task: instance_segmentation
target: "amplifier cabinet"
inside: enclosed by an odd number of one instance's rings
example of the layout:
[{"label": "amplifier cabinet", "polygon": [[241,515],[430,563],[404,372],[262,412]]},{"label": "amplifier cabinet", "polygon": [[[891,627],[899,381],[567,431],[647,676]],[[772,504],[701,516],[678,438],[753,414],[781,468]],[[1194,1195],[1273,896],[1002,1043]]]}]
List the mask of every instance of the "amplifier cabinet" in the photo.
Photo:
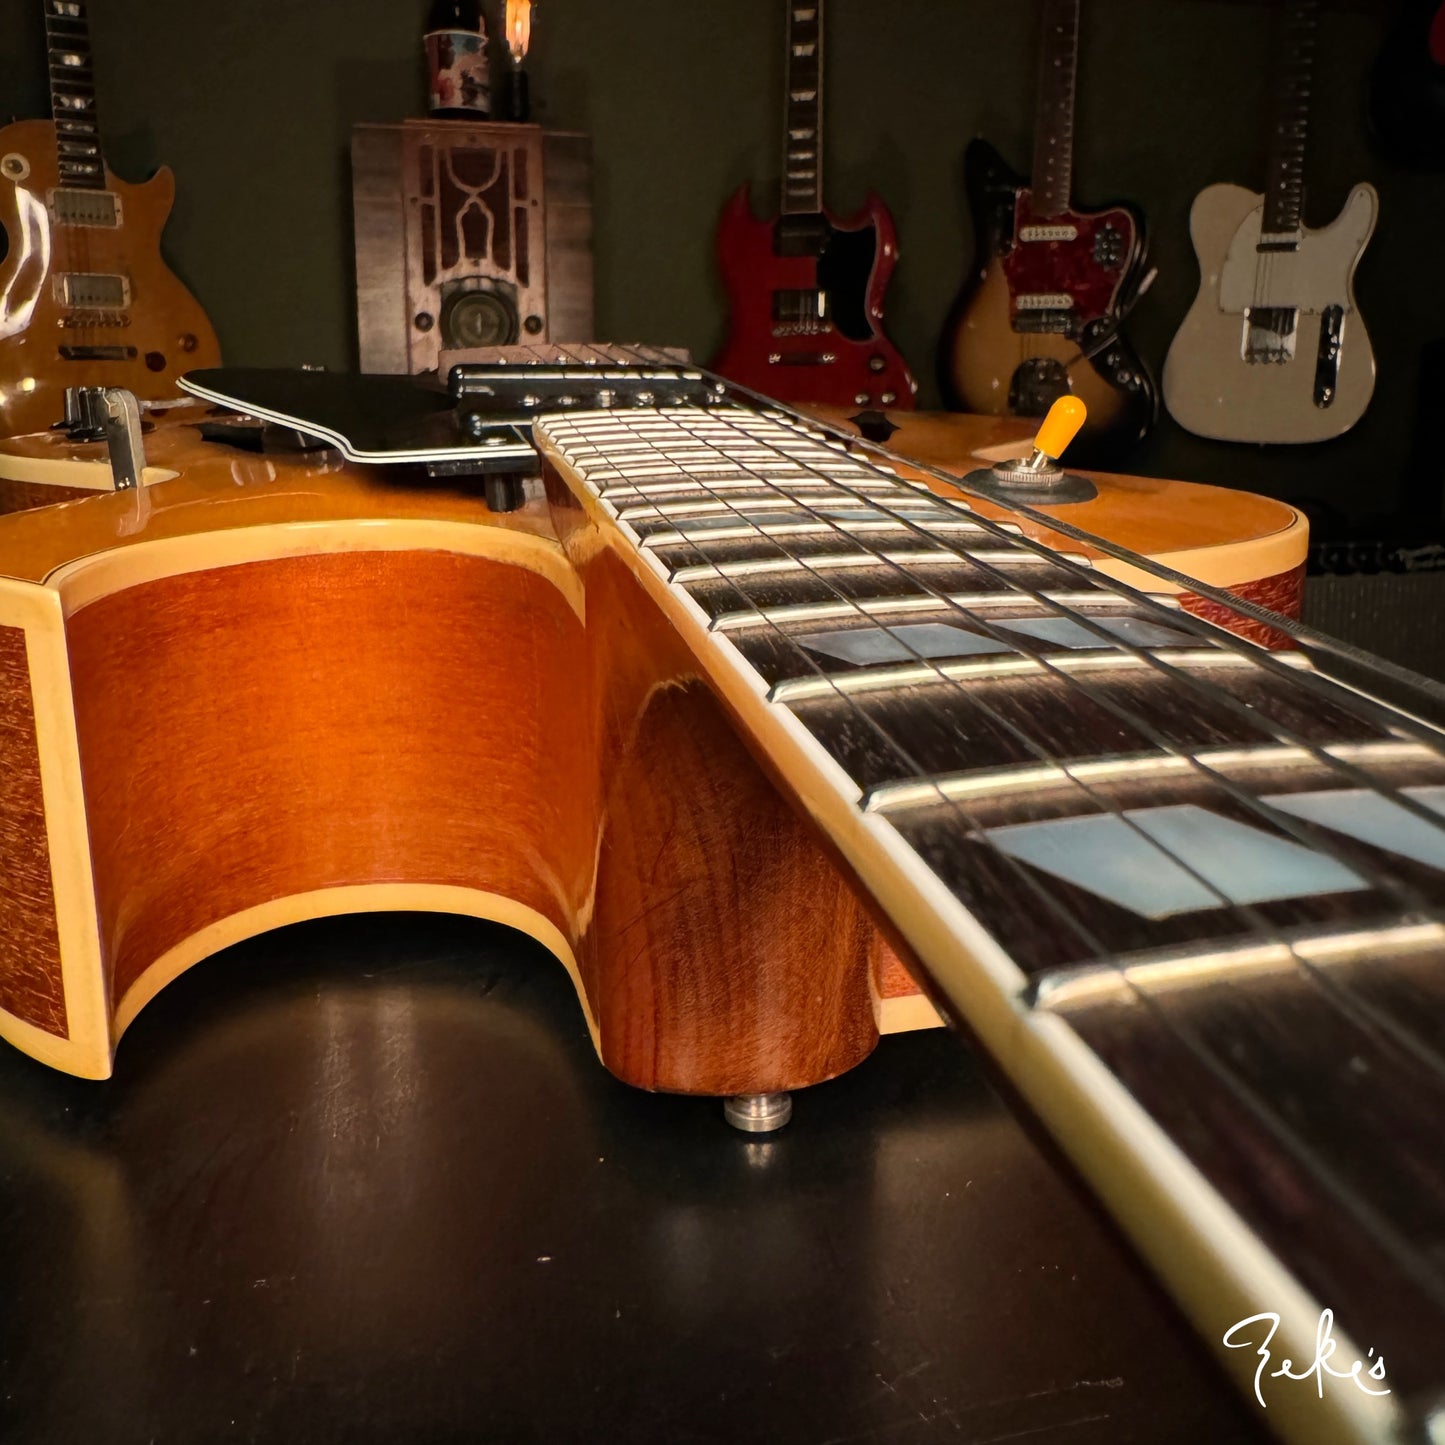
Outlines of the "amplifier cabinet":
[{"label": "amplifier cabinet", "polygon": [[439,351],[543,341],[562,342],[593,340],[591,153],[589,137],[529,125],[409,120],[399,125],[358,125],[353,129],[352,158],[359,352],[362,372],[419,373],[437,369]]}]

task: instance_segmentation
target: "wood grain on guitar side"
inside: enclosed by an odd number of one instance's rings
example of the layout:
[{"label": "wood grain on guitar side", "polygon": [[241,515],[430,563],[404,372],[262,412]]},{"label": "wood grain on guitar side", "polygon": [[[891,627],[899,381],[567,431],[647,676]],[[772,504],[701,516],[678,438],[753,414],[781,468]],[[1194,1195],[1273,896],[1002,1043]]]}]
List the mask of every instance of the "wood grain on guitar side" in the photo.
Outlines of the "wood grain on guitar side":
[{"label": "wood grain on guitar side", "polygon": [[[217,923],[283,898],[376,887],[387,890],[385,906],[404,906],[397,884],[496,895],[549,922],[573,948],[605,1063],[621,1078],[644,1087],[716,1094],[795,1086],[829,1076],[859,1061],[876,1043],[872,974],[875,931],[845,883],[747,754],[701,680],[671,671],[665,630],[626,595],[636,586],[601,558],[589,567],[587,636],[569,600],[537,573],[482,559],[419,550],[276,559],[157,579],[82,607],[69,626],[100,920],[117,1006],[157,961]],[[185,737],[181,755],[160,742]]]},{"label": "wood grain on guitar side", "polygon": [[63,1037],[66,1032],[66,1012],[36,731],[25,634],[21,628],[0,627],[0,837],[0,869],[5,874],[0,892],[0,1008],[47,1032]]}]

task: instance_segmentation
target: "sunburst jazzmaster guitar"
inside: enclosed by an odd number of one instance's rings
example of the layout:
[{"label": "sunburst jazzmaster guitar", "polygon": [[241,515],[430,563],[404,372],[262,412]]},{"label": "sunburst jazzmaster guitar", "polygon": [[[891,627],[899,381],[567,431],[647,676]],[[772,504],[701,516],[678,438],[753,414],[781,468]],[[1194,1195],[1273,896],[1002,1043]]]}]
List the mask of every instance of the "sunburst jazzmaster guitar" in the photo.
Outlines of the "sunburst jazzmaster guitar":
[{"label": "sunburst jazzmaster guitar", "polygon": [[[1253,498],[1236,544],[1190,550],[1190,515],[1221,525],[1231,494],[1067,472],[1046,427],[1037,451],[946,478],[920,459],[941,438],[920,433],[911,465],[680,367],[598,357],[529,374],[462,367],[449,394],[386,379],[214,371],[187,379],[198,396],[394,465],[229,450],[198,428],[264,441],[255,424],[173,414],[148,438],[154,481],[113,493],[100,455],[69,456],[54,436],[4,449],[19,511],[0,517],[0,863],[0,1034],[53,1066],[104,1076],[125,1025],[170,978],[226,943],[299,918],[366,909],[441,909],[503,920],[539,938],[570,970],[603,1061],[642,1087],[765,1097],[837,1074],[864,1058],[891,1017],[884,968],[891,953],[982,1043],[1154,1264],[1269,1425],[1310,1444],[1425,1438],[1445,1380],[1445,1171],[1438,1142],[1445,1031],[1445,739],[1425,719],[1439,697],[1196,577],[1231,554],[1235,576],[1294,572],[1303,538],[1290,509]],[[1333,1372],[1317,1391],[1260,1364],[1313,1359],[1327,1308]],[[1112,528],[1122,498],[1132,547],[1080,531],[1077,520]],[[1147,558],[1149,495],[1169,517]]]},{"label": "sunburst jazzmaster guitar", "polygon": [[174,199],[174,178],[165,167],[143,185],[123,184],[107,170],[100,145],[85,0],[43,0],[54,122],[22,121],[0,130],[0,218],[9,246],[0,266],[0,436],[34,431],[60,420],[67,385],[123,386],[142,398],[172,397],[184,369],[219,362],[217,338],[202,308],[162,261],[159,238]]},{"label": "sunburst jazzmaster guitar", "polygon": [[1152,426],[1158,406],[1153,379],[1122,331],[1123,320],[1146,286],[1144,220],[1137,208],[1119,203],[1097,211],[1076,210],[1071,200],[1080,0],[1044,0],[1032,177],[1017,176],[987,141],[974,139],[965,156],[965,181],[976,230],[974,269],[954,305],[940,341],[939,383],[947,404],[968,412],[1039,417],[1062,395],[1076,395],[1086,403],[1090,416],[1077,453],[1101,464],[1121,458]]},{"label": "sunburst jazzmaster guitar", "polygon": [[1274,73],[1277,112],[1271,131],[1268,187],[1263,196],[1231,183],[1209,186],[1194,201],[1189,226],[1202,277],[1198,296],[1169,349],[1162,379],[1169,414],[1189,431],[1211,438],[1256,443],[1302,443],[1326,440],[1351,429],[1363,414],[1373,394],[1375,373],[1373,349],[1355,301],[1353,273],[1375,228],[1379,196],[1370,184],[1356,185],[1333,223],[1317,230],[1304,226],[1304,163],[1308,104],[1319,0],[1289,0],[1283,15],[1284,35]]}]

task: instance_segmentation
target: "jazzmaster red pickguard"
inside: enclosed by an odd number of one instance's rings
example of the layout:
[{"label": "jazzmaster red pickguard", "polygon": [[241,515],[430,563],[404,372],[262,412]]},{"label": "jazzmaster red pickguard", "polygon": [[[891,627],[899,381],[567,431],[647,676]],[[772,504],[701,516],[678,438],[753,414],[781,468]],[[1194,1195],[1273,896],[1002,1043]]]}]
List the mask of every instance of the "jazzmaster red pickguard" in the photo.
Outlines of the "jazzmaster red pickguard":
[{"label": "jazzmaster red pickguard", "polygon": [[[1069,210],[1046,218],[1033,212],[1031,189],[1022,189],[1016,199],[1013,244],[1001,259],[1009,287],[1012,318],[1018,321],[1020,295],[1068,294],[1073,300],[1074,315],[1079,325],[1108,316],[1116,304],[1121,286],[1130,273],[1141,243],[1133,215],[1126,208],[1116,208],[1090,213]],[[1028,227],[1073,227],[1077,234],[1070,240],[1024,240]],[[1109,253],[1112,264],[1103,264],[1099,252]]]},{"label": "jazzmaster red pickguard", "polygon": [[818,260],[810,256],[779,256],[774,245],[776,220],[757,220],[751,209],[749,187],[745,184],[731,197],[719,221],[717,248],[720,268],[729,299],[729,330],[725,343],[711,364],[714,371],[768,396],[788,402],[913,408],[917,386],[902,357],[883,332],[883,301],[898,255],[894,222],[883,200],[872,192],[859,212],[845,220],[823,212],[836,231],[856,232],[872,226],[876,237],[875,262],[866,281],[864,307],[873,335],[866,341],[851,340],[831,325],[811,334],[781,335],[773,314],[772,294],[776,290],[804,290],[818,287]]}]

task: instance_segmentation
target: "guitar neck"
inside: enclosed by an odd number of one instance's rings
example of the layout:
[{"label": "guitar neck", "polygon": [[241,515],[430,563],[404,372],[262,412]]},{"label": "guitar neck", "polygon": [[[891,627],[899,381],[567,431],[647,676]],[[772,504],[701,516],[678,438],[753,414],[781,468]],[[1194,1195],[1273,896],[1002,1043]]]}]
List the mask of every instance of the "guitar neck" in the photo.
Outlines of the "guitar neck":
[{"label": "guitar neck", "polygon": [[106,180],[96,108],[91,51],[85,0],[43,0],[52,113],[56,128],[60,185],[64,188],[103,188]]},{"label": "guitar neck", "polygon": [[784,214],[816,214],[822,211],[823,121],[823,0],[788,0],[784,169],[782,210]]},{"label": "guitar neck", "polygon": [[1318,0],[1288,0],[1281,19],[1282,31],[1274,70],[1274,112],[1270,138],[1268,175],[1263,229],[1266,235],[1296,234],[1303,227],[1304,203],[1304,166],[1310,96],[1317,38]]},{"label": "guitar neck", "polygon": [[1035,214],[1045,217],[1061,214],[1069,208],[1071,194],[1080,0],[1045,0],[1035,123],[1035,149],[1031,181]]},{"label": "guitar neck", "polygon": [[[1360,1397],[1348,1383],[1321,1402],[1341,1440],[1385,1439],[1404,1394],[1441,1388],[1436,1342],[1445,1328],[1445,1284],[1430,1242],[1445,1235],[1445,1174],[1439,1166],[1437,1109],[1445,1102],[1445,829],[1445,765],[1441,734],[1321,675],[1303,655],[1277,656],[1186,613],[1171,596],[1124,587],[1086,559],[1037,544],[972,507],[912,486],[807,426],[734,408],[543,417],[535,432],[568,501],[611,537],[759,751],[907,941],[937,997],[987,1046],[1216,1344],[1235,1322],[1280,1310],[1274,1355],[1310,1360],[1322,1301],[1333,1309],[1345,1365],[1369,1345],[1389,1358],[1394,1398]],[[1301,1441],[1331,1434],[1281,1390],[1269,1398],[1270,1419]],[[1248,1392],[1256,1354],[1221,1350]]]}]

